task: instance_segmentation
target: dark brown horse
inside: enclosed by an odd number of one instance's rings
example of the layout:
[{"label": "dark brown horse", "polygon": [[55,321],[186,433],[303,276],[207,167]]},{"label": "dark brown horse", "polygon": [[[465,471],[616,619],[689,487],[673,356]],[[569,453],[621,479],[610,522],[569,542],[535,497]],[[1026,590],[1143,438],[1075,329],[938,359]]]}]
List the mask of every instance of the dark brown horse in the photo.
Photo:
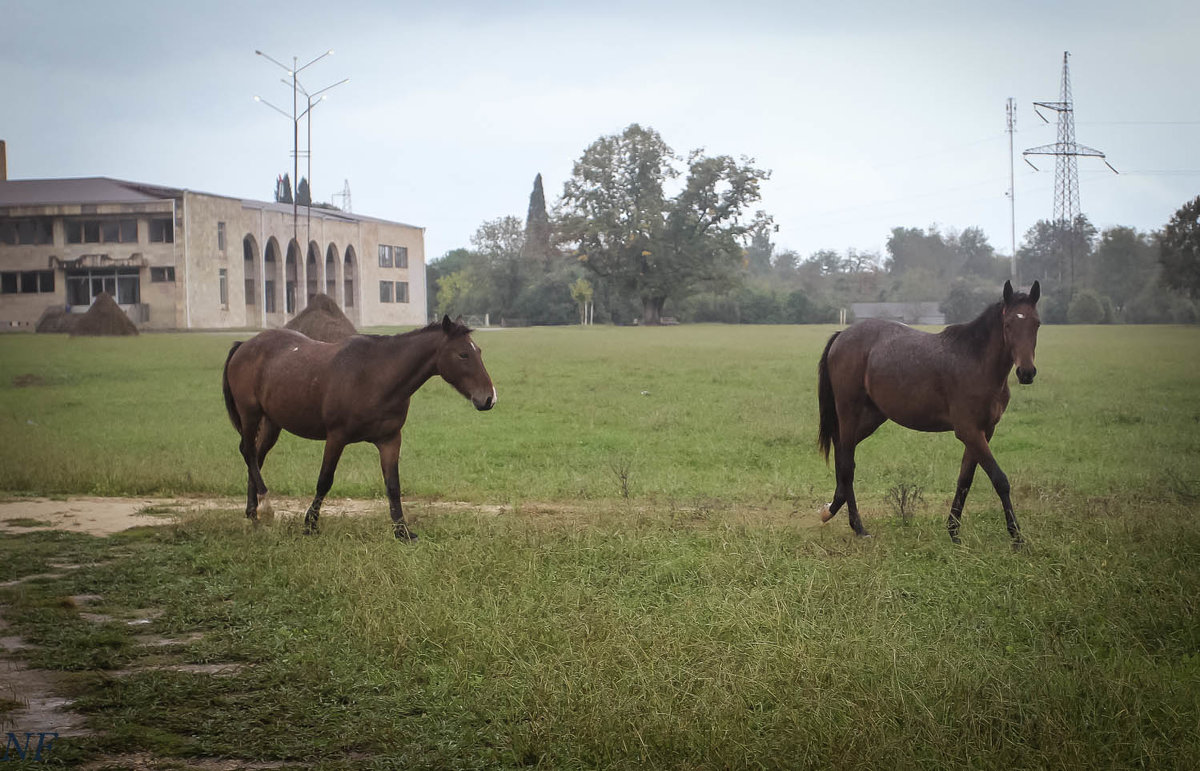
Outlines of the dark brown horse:
[{"label": "dark brown horse", "polygon": [[432,376],[439,375],[483,412],[496,405],[496,391],[466,326],[445,316],[441,322],[404,334],[392,336],[355,335],[339,343],[316,342],[300,333],[283,329],[264,331],[248,341],[234,343],[224,366],[223,391],[229,417],[241,436],[240,450],[248,468],[247,517],[257,523],[259,498],[268,494],[261,473],[262,463],[283,430],[308,439],[325,440],[324,455],[314,498],[305,516],[305,533],[316,533],[321,505],[332,484],[335,470],[345,445],[368,441],[378,448],[395,536],[409,541],[417,538],[405,521],[401,505],[398,466],[402,432],[412,395]]},{"label": "dark brown horse", "polygon": [[853,489],[855,447],[888,419],[910,429],[933,432],[952,431],[965,446],[957,486],[947,525],[951,540],[958,544],[961,513],[977,467],[982,465],[1000,499],[1014,547],[1023,543],[1010,498],[1010,484],[991,453],[989,442],[1009,400],[1008,376],[1015,363],[1019,383],[1030,384],[1036,374],[1034,356],[1040,320],[1035,306],[1041,293],[1036,280],[1028,294],[1014,292],[1010,282],[1005,282],[1002,299],[969,323],[948,326],[939,334],[925,333],[895,322],[868,319],[832,335],[819,362],[820,448],[827,461],[831,446],[835,455],[836,491],[821,520],[829,521],[845,503],[852,528],[858,536],[868,536],[859,515]]}]

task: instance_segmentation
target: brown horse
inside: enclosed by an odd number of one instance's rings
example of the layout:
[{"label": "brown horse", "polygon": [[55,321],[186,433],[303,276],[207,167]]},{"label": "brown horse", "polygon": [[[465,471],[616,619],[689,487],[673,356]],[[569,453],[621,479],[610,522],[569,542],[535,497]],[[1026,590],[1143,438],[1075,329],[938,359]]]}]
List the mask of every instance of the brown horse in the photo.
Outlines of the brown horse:
[{"label": "brown horse", "polygon": [[367,441],[378,447],[395,537],[411,541],[417,538],[405,521],[401,504],[398,465],[402,432],[412,395],[433,375],[439,375],[483,412],[496,405],[497,393],[467,327],[444,316],[442,322],[396,336],[354,335],[339,343],[318,342],[290,329],[270,330],[232,346],[224,367],[223,392],[229,417],[241,436],[240,450],[248,468],[247,517],[257,524],[259,498],[267,494],[260,468],[283,429],[303,438],[325,441],[324,455],[314,498],[305,516],[305,533],[316,533],[321,505],[332,484],[335,470],[345,445]]},{"label": "brown horse", "polygon": [[1014,549],[1023,543],[1010,498],[1010,483],[993,456],[988,444],[1010,398],[1008,376],[1015,363],[1019,383],[1030,384],[1036,374],[1034,355],[1040,321],[1036,307],[1041,291],[1036,280],[1028,294],[1014,292],[1010,282],[1005,282],[1002,299],[969,323],[948,326],[939,334],[925,333],[895,322],[867,319],[831,336],[819,363],[820,448],[827,461],[831,445],[835,456],[836,490],[832,502],[826,506],[821,521],[829,521],[845,503],[852,528],[858,536],[869,536],[860,519],[853,488],[855,447],[888,419],[913,430],[936,432],[953,431],[965,448],[947,526],[951,540],[958,544],[961,513],[977,466],[983,466],[1001,502]]}]

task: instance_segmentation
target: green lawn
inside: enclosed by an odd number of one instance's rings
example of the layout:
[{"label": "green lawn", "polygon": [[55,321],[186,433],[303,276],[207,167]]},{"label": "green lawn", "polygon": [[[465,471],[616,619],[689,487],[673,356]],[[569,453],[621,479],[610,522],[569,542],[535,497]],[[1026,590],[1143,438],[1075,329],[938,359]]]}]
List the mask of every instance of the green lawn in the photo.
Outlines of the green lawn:
[{"label": "green lawn", "polygon": [[[681,327],[660,329],[533,329],[476,334],[501,397],[497,409],[481,414],[439,381],[415,397],[400,472],[422,540],[411,548],[391,541],[383,505],[375,518],[328,518],[321,537],[303,538],[294,518],[252,532],[234,509],[105,539],[36,532],[0,539],[0,579],[42,572],[55,560],[91,565],[63,577],[0,591],[12,625],[41,647],[27,654],[35,664],[62,669],[101,737],[63,742],[56,762],[66,765],[125,752],[285,761],[307,768],[563,768],[1194,767],[1200,741],[1200,328],[1044,327],[1034,386],[1018,387],[992,445],[1014,484],[1014,502],[1030,546],[1014,554],[995,497],[981,475],[967,504],[962,547],[951,546],[943,528],[961,451],[954,438],[885,427],[858,454],[860,500],[875,539],[856,541],[842,516],[819,528],[815,511],[832,493],[833,475],[816,453],[815,364],[830,327]],[[220,396],[218,378],[231,335],[146,335],[129,341],[0,336],[0,491],[18,493],[242,493],[245,476]],[[307,496],[315,481],[320,444],[285,438],[267,464],[266,481],[277,491]],[[374,448],[360,447],[344,457],[333,495],[382,495]],[[123,615],[151,606],[164,612],[149,628],[161,634],[204,633],[170,654],[138,648]],[[117,678],[106,671],[163,661],[244,663],[232,678],[156,670]],[[922,486],[926,494],[911,523],[891,515],[885,492],[900,484]],[[118,621],[94,626],[66,596],[102,594],[98,608]]]}]

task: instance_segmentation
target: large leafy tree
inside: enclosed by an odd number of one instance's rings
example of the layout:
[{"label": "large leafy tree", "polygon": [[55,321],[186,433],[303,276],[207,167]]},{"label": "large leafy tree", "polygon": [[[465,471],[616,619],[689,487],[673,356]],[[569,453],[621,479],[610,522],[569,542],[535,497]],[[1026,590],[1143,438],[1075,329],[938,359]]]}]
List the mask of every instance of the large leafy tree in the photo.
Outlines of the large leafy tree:
[{"label": "large leafy tree", "polygon": [[1092,286],[1111,300],[1118,310],[1124,309],[1155,276],[1158,254],[1149,238],[1135,229],[1127,227],[1114,227],[1103,231],[1096,247],[1092,264]]},{"label": "large leafy tree", "polygon": [[1162,280],[1167,286],[1184,291],[1194,298],[1200,298],[1200,195],[1176,211],[1159,236],[1160,261],[1163,267]]},{"label": "large leafy tree", "polygon": [[1026,234],[1024,242],[1018,252],[1018,270],[1021,283],[1030,284],[1034,280],[1049,281],[1071,292],[1085,275],[1091,258],[1096,229],[1084,215],[1078,215],[1072,226],[1045,220],[1038,221]]},{"label": "large leafy tree", "polygon": [[749,212],[749,207],[760,199],[759,185],[770,173],[755,167],[750,159],[735,160],[728,156],[709,157],[696,150],[686,158],[686,176],[680,193],[668,198],[664,190],[668,181],[679,178],[678,159],[656,131],[633,124],[618,135],[601,137],[583,152],[563,190],[560,221],[564,236],[578,248],[580,262],[593,273],[641,303],[643,324],[659,324],[668,298],[682,299],[704,287],[712,288],[730,284],[743,263],[744,244],[750,233],[770,220],[763,212]]}]

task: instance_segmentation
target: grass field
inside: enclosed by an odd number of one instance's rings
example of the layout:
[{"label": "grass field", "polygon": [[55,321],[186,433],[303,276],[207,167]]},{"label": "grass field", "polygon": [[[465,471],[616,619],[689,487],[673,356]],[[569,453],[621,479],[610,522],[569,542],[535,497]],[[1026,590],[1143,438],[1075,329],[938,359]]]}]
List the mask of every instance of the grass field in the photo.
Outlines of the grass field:
[{"label": "grass field", "polygon": [[[1034,386],[1018,387],[992,446],[1013,483],[1015,506],[1030,547],[1013,554],[995,498],[981,475],[967,504],[962,547],[952,547],[943,528],[962,449],[952,437],[884,428],[859,449],[858,499],[875,540],[855,541],[843,517],[818,528],[816,510],[832,494],[832,474],[816,453],[815,363],[831,327],[684,327],[657,329],[539,329],[477,333],[501,401],[482,415],[440,381],[417,393],[409,420],[400,474],[422,542],[410,549],[390,541],[384,502],[374,518],[328,520],[321,538],[302,538],[293,520],[248,532],[235,510],[105,539],[36,532],[0,540],[0,580],[41,572],[57,560],[95,566],[2,591],[12,625],[41,647],[29,654],[34,663],[61,669],[102,736],[62,743],[61,764],[138,750],[160,757],[224,757],[284,761],[304,768],[477,767],[619,768],[972,767],[1192,767],[1200,752],[1200,328],[1044,327]],[[0,489],[9,494],[242,494],[245,475],[219,393],[219,372],[232,335],[148,335],[120,341],[0,336]],[[150,669],[120,678],[104,673],[167,657],[138,647],[122,616],[149,606],[163,611],[151,626],[161,634],[204,633],[168,656],[173,661],[242,663],[231,678]],[[270,457],[263,475],[277,493],[311,495],[321,445],[287,437]],[[383,497],[375,450],[361,445],[344,455],[332,496]],[[925,489],[911,523],[892,514],[886,492],[902,484]],[[96,593],[113,623],[93,625],[65,597]]]}]

